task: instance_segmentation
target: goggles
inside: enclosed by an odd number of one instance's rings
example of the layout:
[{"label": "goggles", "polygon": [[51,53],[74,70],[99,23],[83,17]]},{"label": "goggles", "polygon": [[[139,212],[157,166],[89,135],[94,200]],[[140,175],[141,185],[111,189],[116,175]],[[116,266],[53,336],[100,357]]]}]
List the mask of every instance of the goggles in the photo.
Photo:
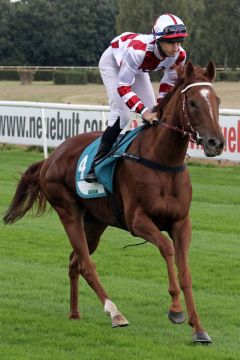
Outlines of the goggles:
[{"label": "goggles", "polygon": [[166,36],[176,34],[184,34],[186,33],[186,29],[185,25],[181,24],[177,25],[170,25],[164,28],[163,32],[160,32],[154,33],[154,35],[159,36]]}]

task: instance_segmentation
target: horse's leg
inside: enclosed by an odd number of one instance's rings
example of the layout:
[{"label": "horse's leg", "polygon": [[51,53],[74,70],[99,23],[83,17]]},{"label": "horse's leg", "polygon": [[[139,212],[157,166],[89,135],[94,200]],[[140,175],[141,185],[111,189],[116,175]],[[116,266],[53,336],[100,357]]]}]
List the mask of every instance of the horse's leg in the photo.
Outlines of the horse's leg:
[{"label": "horse's leg", "polygon": [[[77,254],[73,251],[70,255],[69,269],[70,287],[70,312],[69,319],[79,319],[80,317],[78,307],[78,291],[79,273],[80,269]],[[84,228],[87,240],[89,252],[91,255],[95,251],[99,243],[100,237],[107,226],[98,221],[92,217],[87,213],[84,218],[84,224],[85,224]]]},{"label": "horse's leg", "polygon": [[[61,192],[58,187],[58,193],[61,193],[64,201],[61,203],[65,205],[60,205],[60,204],[58,199],[58,204],[52,204],[58,214],[67,234],[78,260],[79,271],[80,273],[95,292],[104,306],[104,311],[111,316],[113,327],[124,326],[128,325],[128,322],[122,314],[118,310],[114,303],[112,303],[104,289],[100,283],[95,267],[91,260],[85,230],[84,218],[85,210],[80,208],[73,195],[66,191],[64,187],[63,187]],[[71,285],[71,293],[72,309],[78,313],[77,306],[77,286],[78,280],[75,269],[75,274],[73,277]],[[73,256],[72,269],[77,266]],[[90,231],[87,231],[88,236]]]},{"label": "horse's leg", "polygon": [[69,268],[70,288],[70,311],[69,318],[72,319],[78,319],[80,318],[80,314],[78,308],[78,291],[79,271],[79,264],[77,255],[73,250],[70,256]]},{"label": "horse's leg", "polygon": [[192,231],[190,218],[188,217],[187,219],[174,225],[171,234],[174,243],[176,264],[178,268],[179,274],[179,281],[181,289],[183,292],[187,309],[189,319],[188,321],[189,325],[193,327],[193,341],[196,342],[207,343],[211,343],[212,341],[210,337],[200,324],[200,320],[195,307],[192,290],[192,283],[190,271],[188,263],[188,252],[191,239],[191,233]]},{"label": "horse's leg", "polygon": [[[96,249],[98,245],[100,238],[100,237],[108,225],[104,224],[91,216],[90,214],[86,214],[85,218],[84,219],[85,231],[87,239],[87,242],[90,254],[92,254]],[[129,324],[127,320],[119,311],[114,303],[109,299],[107,299],[104,304],[104,309],[105,313],[111,317],[113,327],[126,326]]]},{"label": "horse's leg", "polygon": [[134,216],[127,217],[131,219],[130,227],[132,232],[136,235],[147,240],[156,246],[159,250],[166,262],[168,272],[169,284],[169,293],[172,299],[172,303],[169,310],[169,317],[173,322],[177,323],[181,323],[185,320],[180,300],[180,289],[175,269],[175,258],[174,260],[175,251],[171,240],[163,235],[141,207],[140,207],[134,212]]}]

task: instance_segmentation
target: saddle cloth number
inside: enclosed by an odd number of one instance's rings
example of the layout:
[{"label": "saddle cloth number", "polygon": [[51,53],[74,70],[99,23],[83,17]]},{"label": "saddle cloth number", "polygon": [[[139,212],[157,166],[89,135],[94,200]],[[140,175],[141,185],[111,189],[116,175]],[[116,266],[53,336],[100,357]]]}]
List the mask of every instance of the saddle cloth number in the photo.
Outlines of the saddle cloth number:
[{"label": "saddle cloth number", "polygon": [[84,179],[85,169],[86,171],[86,166],[88,158],[88,155],[86,155],[82,160],[79,165],[78,169],[80,174],[80,179],[82,180]]}]

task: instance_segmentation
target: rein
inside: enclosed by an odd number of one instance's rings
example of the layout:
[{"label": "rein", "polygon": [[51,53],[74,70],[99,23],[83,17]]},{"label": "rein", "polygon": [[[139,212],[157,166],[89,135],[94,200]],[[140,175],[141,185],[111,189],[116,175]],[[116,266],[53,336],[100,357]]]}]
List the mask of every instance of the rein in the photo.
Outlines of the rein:
[{"label": "rein", "polygon": [[199,137],[197,132],[192,128],[191,127],[191,131],[187,131],[176,126],[174,126],[165,122],[161,120],[156,121],[156,123],[163,127],[170,129],[181,134],[182,134],[183,137],[188,136],[189,136],[189,141],[194,142],[195,142],[198,144],[200,144],[201,138]]}]

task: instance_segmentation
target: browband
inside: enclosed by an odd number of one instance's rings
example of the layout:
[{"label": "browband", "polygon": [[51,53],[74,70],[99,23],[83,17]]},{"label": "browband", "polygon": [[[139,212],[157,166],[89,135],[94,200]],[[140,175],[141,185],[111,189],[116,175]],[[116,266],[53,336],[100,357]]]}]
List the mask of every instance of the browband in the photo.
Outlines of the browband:
[{"label": "browband", "polygon": [[193,83],[185,87],[181,92],[181,93],[185,93],[189,88],[196,86],[213,86],[212,83],[208,82],[196,82],[198,83]]}]

